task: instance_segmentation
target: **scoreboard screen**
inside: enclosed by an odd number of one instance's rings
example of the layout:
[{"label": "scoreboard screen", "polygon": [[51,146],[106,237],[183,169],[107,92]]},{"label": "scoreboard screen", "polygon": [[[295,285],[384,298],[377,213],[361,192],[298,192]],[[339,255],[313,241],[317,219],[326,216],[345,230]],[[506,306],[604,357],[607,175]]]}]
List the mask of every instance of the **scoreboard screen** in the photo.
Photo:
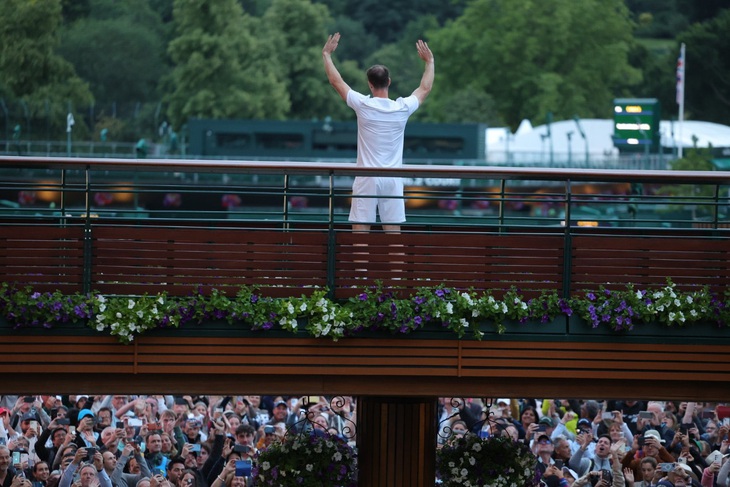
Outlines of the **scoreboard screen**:
[{"label": "scoreboard screen", "polygon": [[614,104],[614,131],[613,136],[614,146],[623,152],[644,152],[648,151],[654,153],[659,152],[660,139],[659,126],[661,118],[659,101],[655,99],[615,99]]}]

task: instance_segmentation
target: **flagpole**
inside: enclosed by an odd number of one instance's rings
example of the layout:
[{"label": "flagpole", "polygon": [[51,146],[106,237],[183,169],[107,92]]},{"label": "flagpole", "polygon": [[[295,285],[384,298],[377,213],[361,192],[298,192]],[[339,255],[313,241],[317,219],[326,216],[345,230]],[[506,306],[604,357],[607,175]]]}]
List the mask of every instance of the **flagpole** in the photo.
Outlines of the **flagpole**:
[{"label": "flagpole", "polygon": [[680,54],[677,65],[677,102],[679,106],[678,125],[678,136],[679,140],[678,147],[678,158],[683,158],[683,144],[682,139],[683,129],[684,111],[685,77],[686,68],[685,63],[685,44],[681,43]]}]

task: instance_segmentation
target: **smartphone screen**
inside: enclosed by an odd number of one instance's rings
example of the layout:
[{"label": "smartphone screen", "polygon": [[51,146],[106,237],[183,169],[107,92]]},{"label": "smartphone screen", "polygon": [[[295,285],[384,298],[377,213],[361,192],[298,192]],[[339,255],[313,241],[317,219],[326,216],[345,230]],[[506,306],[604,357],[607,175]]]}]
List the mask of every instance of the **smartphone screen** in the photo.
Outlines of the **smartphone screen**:
[{"label": "smartphone screen", "polygon": [[19,465],[21,462],[20,452],[14,452],[16,451],[12,452],[12,461],[13,465]]}]

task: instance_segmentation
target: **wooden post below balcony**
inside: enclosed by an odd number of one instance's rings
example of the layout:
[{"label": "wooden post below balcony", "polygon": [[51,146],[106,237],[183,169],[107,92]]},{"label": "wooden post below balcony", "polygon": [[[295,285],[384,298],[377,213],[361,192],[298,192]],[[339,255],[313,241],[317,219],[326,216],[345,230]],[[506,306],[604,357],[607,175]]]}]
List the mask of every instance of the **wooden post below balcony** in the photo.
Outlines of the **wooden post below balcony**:
[{"label": "wooden post below balcony", "polygon": [[435,420],[437,413],[437,401],[435,397],[378,397],[360,396],[358,400],[358,417],[357,436],[359,471],[359,486],[364,487],[433,487],[435,483],[435,458],[437,429]]}]

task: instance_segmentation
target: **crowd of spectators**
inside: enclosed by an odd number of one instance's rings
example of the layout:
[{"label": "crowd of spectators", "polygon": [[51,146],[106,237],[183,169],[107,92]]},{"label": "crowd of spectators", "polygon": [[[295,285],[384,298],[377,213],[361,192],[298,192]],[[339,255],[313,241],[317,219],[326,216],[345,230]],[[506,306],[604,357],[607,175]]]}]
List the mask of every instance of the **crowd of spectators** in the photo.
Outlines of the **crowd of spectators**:
[{"label": "crowd of spectators", "polygon": [[[252,484],[250,469],[253,456],[289,431],[326,431],[354,444],[357,418],[357,403],[353,397],[225,396],[178,396],[79,395],[73,396],[0,396],[0,487],[244,487]],[[708,403],[644,401],[625,401],[446,398],[439,398],[437,443],[439,447],[462,435],[505,436],[528,445],[535,456],[536,481],[543,487],[581,487],[591,482],[592,487],[728,487],[730,406]]]},{"label": "crowd of spectators", "polygon": [[323,397],[306,396],[301,398],[276,396],[131,396],[118,394],[99,396],[0,396],[0,487],[242,487],[251,485],[251,460],[256,453],[290,431],[326,431],[334,435],[347,437],[348,432],[354,432],[355,401],[348,395],[329,402]]},{"label": "crowd of spectators", "polygon": [[498,398],[485,403],[478,399],[440,398],[438,442],[440,446],[468,433],[483,436],[503,436],[528,444],[536,459],[536,482],[543,487],[583,487],[589,483],[594,487],[729,487],[730,457],[728,435],[730,431],[730,405],[688,402],[626,400],[622,401],[570,400],[565,399],[547,400]]}]

